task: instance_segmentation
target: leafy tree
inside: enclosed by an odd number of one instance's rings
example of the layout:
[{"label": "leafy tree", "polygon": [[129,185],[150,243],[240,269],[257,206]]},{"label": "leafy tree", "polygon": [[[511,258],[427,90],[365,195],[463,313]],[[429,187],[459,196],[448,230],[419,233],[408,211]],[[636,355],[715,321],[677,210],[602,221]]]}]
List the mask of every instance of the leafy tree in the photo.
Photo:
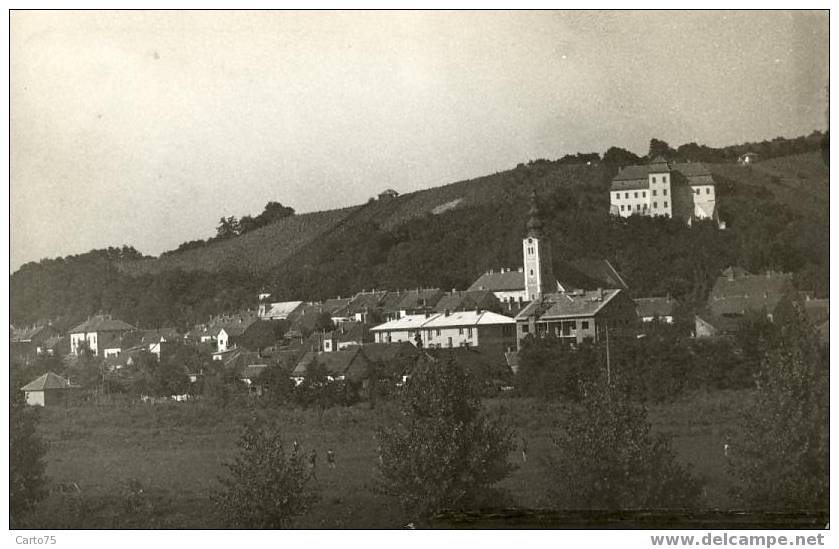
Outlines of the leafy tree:
[{"label": "leafy tree", "polygon": [[239,222],[235,216],[221,217],[219,223],[216,229],[217,232],[216,239],[226,239],[231,238],[239,234]]},{"label": "leafy tree", "polygon": [[256,218],[260,227],[279,220],[294,215],[295,211],[293,208],[284,206],[280,202],[269,201],[266,205],[262,213]]},{"label": "leafy tree", "polygon": [[581,405],[573,409],[562,431],[555,436],[557,450],[546,462],[547,474],[551,481],[551,500],[557,508],[617,510],[642,509],[682,509],[697,506],[701,492],[701,483],[685,468],[678,463],[667,438],[653,435],[643,407],[631,403],[622,391],[601,381],[588,385]]},{"label": "leafy tree", "polygon": [[419,520],[426,520],[441,509],[468,509],[491,502],[497,503],[500,492],[493,486],[508,476],[514,468],[508,461],[508,455],[513,448],[512,434],[499,417],[492,418],[482,413],[479,399],[466,373],[453,362],[446,363],[436,362],[415,373],[407,384],[399,402],[401,414],[396,424],[379,429],[382,458],[379,465],[382,491],[398,498],[405,510]]},{"label": "leafy tree", "polygon": [[627,150],[617,147],[611,147],[603,154],[603,163],[611,167],[622,167],[628,165],[641,164],[641,158],[635,154]]},{"label": "leafy tree", "polygon": [[289,376],[288,372],[278,365],[275,364],[270,366],[259,375],[259,382],[267,389],[267,399],[270,403],[275,405],[284,404],[290,400],[294,390],[294,383]]},{"label": "leafy tree", "polygon": [[520,369],[516,381],[520,394],[527,396],[534,396],[547,399],[568,399],[576,402],[581,396],[581,387],[583,383],[592,379],[601,363],[605,364],[592,344],[586,343],[577,348],[572,348],[567,341],[553,336],[542,338],[528,338],[523,346],[520,355]]},{"label": "leafy tree", "polygon": [[665,141],[654,138],[652,138],[650,142],[648,156],[649,159],[654,159],[658,156],[662,156],[666,159],[671,159],[675,155],[675,151]]},{"label": "leafy tree", "polygon": [[10,528],[22,528],[21,522],[37,503],[46,496],[45,462],[46,446],[36,432],[40,411],[25,404],[21,392],[12,387],[9,423],[10,432],[9,439],[9,489]]},{"label": "leafy tree", "polygon": [[280,432],[263,421],[255,420],[247,425],[238,443],[239,454],[233,461],[225,464],[230,475],[219,479],[223,489],[215,496],[215,501],[221,513],[232,527],[247,529],[272,529],[288,527],[296,516],[306,513],[316,498],[309,484],[310,477],[306,469],[303,452],[291,450],[288,454]]},{"label": "leafy tree", "polygon": [[826,350],[822,348],[802,309],[796,306],[794,316],[779,328],[780,335],[771,346],[762,363],[757,379],[757,398],[747,415],[741,443],[735,442],[731,468],[740,482],[737,493],[744,504],[763,510],[814,511],[827,509],[829,493],[829,440],[828,425],[829,413],[828,390],[829,363]]}]

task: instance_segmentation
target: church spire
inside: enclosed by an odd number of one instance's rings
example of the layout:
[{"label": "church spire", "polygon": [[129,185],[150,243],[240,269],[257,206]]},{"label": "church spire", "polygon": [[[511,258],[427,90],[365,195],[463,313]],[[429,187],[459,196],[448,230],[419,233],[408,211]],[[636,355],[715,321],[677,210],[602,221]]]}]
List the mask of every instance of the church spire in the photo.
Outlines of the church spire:
[{"label": "church spire", "polygon": [[535,190],[531,192],[530,199],[529,219],[527,223],[527,230],[528,228],[527,236],[530,237],[540,238],[542,235],[542,229],[543,225],[540,216],[540,212],[538,206]]}]

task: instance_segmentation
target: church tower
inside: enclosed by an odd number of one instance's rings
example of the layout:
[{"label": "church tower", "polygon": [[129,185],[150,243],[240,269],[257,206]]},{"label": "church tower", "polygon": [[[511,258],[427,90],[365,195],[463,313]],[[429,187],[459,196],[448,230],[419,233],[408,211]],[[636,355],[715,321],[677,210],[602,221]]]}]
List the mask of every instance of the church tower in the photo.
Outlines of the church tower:
[{"label": "church tower", "polygon": [[552,261],[549,241],[544,235],[542,229],[543,225],[539,213],[535,191],[531,193],[530,202],[529,219],[527,225],[527,233],[523,241],[523,248],[526,300],[533,301],[545,294],[557,292],[556,280],[552,270]]}]

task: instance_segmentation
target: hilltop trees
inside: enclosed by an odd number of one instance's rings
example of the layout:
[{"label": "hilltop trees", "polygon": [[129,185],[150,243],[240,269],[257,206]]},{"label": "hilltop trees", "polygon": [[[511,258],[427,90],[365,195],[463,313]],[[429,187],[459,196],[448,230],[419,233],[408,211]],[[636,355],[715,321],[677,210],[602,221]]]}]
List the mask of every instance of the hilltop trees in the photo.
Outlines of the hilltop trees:
[{"label": "hilltop trees", "polygon": [[792,315],[780,328],[778,337],[770,345],[757,378],[757,398],[747,417],[742,442],[735,444],[732,470],[740,481],[738,495],[743,503],[760,510],[827,510],[829,491],[829,444],[828,421],[829,413],[828,390],[829,363],[826,350],[820,347],[817,337],[800,308],[796,306]]},{"label": "hilltop trees", "polygon": [[698,504],[701,492],[701,484],[688,470],[678,463],[669,443],[664,437],[652,435],[644,407],[632,403],[621,390],[600,381],[586,386],[582,405],[574,408],[563,429],[555,437],[556,451],[547,461],[547,475],[552,480],[551,503],[559,508],[616,510],[653,509],[675,510],[694,507]]},{"label": "hilltop trees", "polygon": [[426,520],[442,509],[470,509],[492,502],[488,496],[499,495],[494,485],[508,476],[514,468],[508,461],[508,455],[513,448],[512,435],[500,418],[492,418],[481,412],[480,401],[466,373],[453,362],[436,362],[415,373],[406,386],[399,402],[401,412],[395,426],[380,428],[381,459],[379,466],[382,491],[398,498],[407,513],[417,520]]}]

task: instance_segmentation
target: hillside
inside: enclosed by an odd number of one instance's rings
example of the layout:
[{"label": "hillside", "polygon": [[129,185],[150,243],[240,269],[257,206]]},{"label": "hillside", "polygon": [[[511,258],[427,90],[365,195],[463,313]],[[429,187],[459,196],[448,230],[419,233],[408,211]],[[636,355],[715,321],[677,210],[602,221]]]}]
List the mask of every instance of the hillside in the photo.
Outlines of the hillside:
[{"label": "hillside", "polygon": [[629,282],[633,296],[670,294],[692,307],[700,307],[720,269],[736,263],[754,272],[770,269],[794,272],[800,288],[828,294],[828,172],[818,151],[768,159],[747,169],[732,163],[708,163],[717,180],[722,216],[729,228],[723,232],[706,223],[689,228],[673,220],[641,218],[614,220],[608,214],[608,187],[615,168],[605,164],[538,160],[508,171],[344,209],[293,216],[237,237],[153,259],[106,260],[94,254],[28,264],[11,276],[11,310],[13,323],[60,317],[69,323],[102,310],[147,326],[171,324],[186,326],[208,315],[254,305],[256,291],[267,287],[277,298],[318,299],[374,288],[465,288],[486,269],[519,266],[528,195],[533,188],[538,192],[556,260],[605,256]]}]

